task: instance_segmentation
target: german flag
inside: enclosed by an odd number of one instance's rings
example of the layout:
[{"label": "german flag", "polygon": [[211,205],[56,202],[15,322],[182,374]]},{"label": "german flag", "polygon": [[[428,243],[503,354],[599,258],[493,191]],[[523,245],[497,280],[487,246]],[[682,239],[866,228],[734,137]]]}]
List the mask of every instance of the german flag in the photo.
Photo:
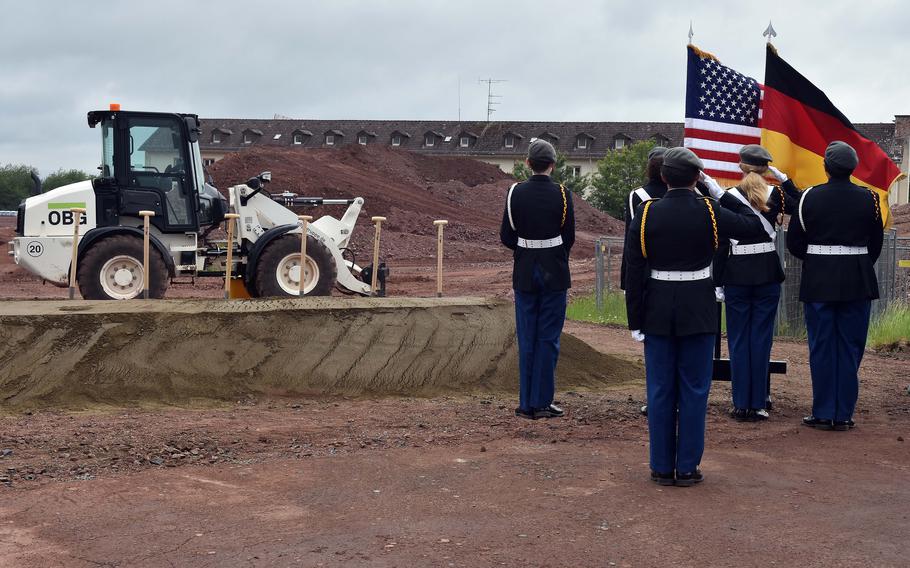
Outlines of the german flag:
[{"label": "german flag", "polygon": [[767,50],[765,83],[763,89],[761,144],[774,156],[773,164],[791,177],[801,189],[827,182],[823,164],[824,151],[830,142],[840,140],[850,144],[857,152],[860,162],[852,177],[853,182],[875,190],[880,199],[884,226],[890,226],[887,192],[894,183],[904,176],[888,155],[874,142],[861,135],[852,124],[832,103],[825,94],[780,57],[772,45],[768,43]]}]

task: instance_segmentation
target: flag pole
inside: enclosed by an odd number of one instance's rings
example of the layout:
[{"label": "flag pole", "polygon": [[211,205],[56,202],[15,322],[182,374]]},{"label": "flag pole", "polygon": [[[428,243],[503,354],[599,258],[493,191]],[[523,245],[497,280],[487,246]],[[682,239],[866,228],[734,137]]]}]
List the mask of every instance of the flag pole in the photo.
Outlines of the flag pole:
[{"label": "flag pole", "polygon": [[767,38],[767,44],[770,44],[773,37],[775,37],[778,35],[773,26],[771,21],[769,19],[769,24],[762,34],[762,36]]},{"label": "flag pole", "polygon": [[692,20],[690,20],[690,25],[688,33],[688,45],[693,45],[693,41],[692,41],[694,36],[693,25]]}]

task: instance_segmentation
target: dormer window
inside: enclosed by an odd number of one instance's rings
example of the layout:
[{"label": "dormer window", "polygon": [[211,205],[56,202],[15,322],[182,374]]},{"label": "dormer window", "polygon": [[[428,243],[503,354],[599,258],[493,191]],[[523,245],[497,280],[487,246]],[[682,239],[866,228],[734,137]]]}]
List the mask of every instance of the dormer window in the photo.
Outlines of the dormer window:
[{"label": "dormer window", "polygon": [[393,135],[391,139],[391,145],[395,147],[401,146],[401,143],[402,139],[400,135]]},{"label": "dormer window", "polygon": [[425,137],[425,146],[430,147],[436,146],[435,145],[436,138],[435,135],[429,134],[428,133]]},{"label": "dormer window", "polygon": [[588,140],[587,138],[582,136],[578,138],[577,143],[577,148],[580,149],[587,149],[588,145]]},{"label": "dormer window", "polygon": [[656,145],[660,147],[669,147],[669,139],[661,134],[656,134],[653,138]]},{"label": "dormer window", "polygon": [[461,136],[459,140],[459,146],[463,148],[466,148],[470,146],[471,140],[469,136]]},{"label": "dormer window", "polygon": [[364,134],[358,136],[358,144],[362,145],[366,145],[368,141],[368,136]]},{"label": "dormer window", "polygon": [[303,143],[303,134],[299,133],[295,133],[293,136],[293,144],[298,145],[304,144]]},{"label": "dormer window", "polygon": [[243,131],[242,136],[242,140],[243,144],[251,144],[264,134],[260,130],[251,128]]},{"label": "dormer window", "polygon": [[504,137],[504,147],[507,148],[514,148],[515,144],[515,139],[513,135],[509,134]]},{"label": "dormer window", "polygon": [[219,131],[214,131],[212,134],[212,144],[220,144],[222,140],[221,137],[221,132]]},{"label": "dormer window", "polygon": [[335,137],[333,134],[329,134],[325,136],[325,145],[330,146],[334,145],[335,143]]},{"label": "dormer window", "polygon": [[617,137],[614,141],[614,149],[619,150],[624,148],[625,146],[625,142],[626,142],[625,138],[619,137]]},{"label": "dormer window", "polygon": [[248,133],[244,133],[243,136],[243,143],[246,144],[251,144],[252,142],[252,136]]}]

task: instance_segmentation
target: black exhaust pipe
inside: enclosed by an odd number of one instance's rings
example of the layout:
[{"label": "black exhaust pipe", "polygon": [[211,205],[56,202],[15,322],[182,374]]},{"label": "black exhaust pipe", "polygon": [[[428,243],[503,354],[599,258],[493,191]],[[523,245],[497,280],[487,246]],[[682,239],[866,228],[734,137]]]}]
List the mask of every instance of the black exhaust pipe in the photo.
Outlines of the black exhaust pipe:
[{"label": "black exhaust pipe", "polygon": [[33,180],[34,188],[33,186],[32,196],[40,195],[42,192],[42,183],[40,178],[33,169],[30,173],[31,179]]}]

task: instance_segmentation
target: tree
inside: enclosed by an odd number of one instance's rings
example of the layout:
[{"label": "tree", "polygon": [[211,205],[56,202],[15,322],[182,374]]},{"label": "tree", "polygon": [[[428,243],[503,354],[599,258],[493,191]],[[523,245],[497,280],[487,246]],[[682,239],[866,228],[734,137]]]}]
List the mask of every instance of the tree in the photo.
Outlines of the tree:
[{"label": "tree", "polygon": [[[566,163],[566,156],[561,153],[557,153],[557,161],[551,179],[555,182],[563,185],[575,194],[582,195],[584,191],[589,185],[589,176],[585,175],[580,175],[576,176],[572,166]],[[533,173],[529,167],[523,162],[515,162],[513,168],[512,174],[515,179],[520,182],[527,180]]]},{"label": "tree", "polygon": [[608,152],[597,164],[597,171],[592,175],[591,183],[593,187],[588,200],[592,205],[616,218],[622,219],[624,212],[625,201],[630,191],[645,184],[648,152],[654,147],[653,141],[641,141],[617,150]]},{"label": "tree", "polygon": [[36,170],[30,166],[22,164],[8,164],[0,167],[0,210],[13,210],[17,208],[21,201],[31,194],[34,184],[31,178],[31,173]]},{"label": "tree", "polygon": [[48,175],[44,180],[42,186],[43,191],[48,191],[62,186],[81,181],[92,179],[92,176],[83,171],[74,169],[66,170],[61,169]]}]

